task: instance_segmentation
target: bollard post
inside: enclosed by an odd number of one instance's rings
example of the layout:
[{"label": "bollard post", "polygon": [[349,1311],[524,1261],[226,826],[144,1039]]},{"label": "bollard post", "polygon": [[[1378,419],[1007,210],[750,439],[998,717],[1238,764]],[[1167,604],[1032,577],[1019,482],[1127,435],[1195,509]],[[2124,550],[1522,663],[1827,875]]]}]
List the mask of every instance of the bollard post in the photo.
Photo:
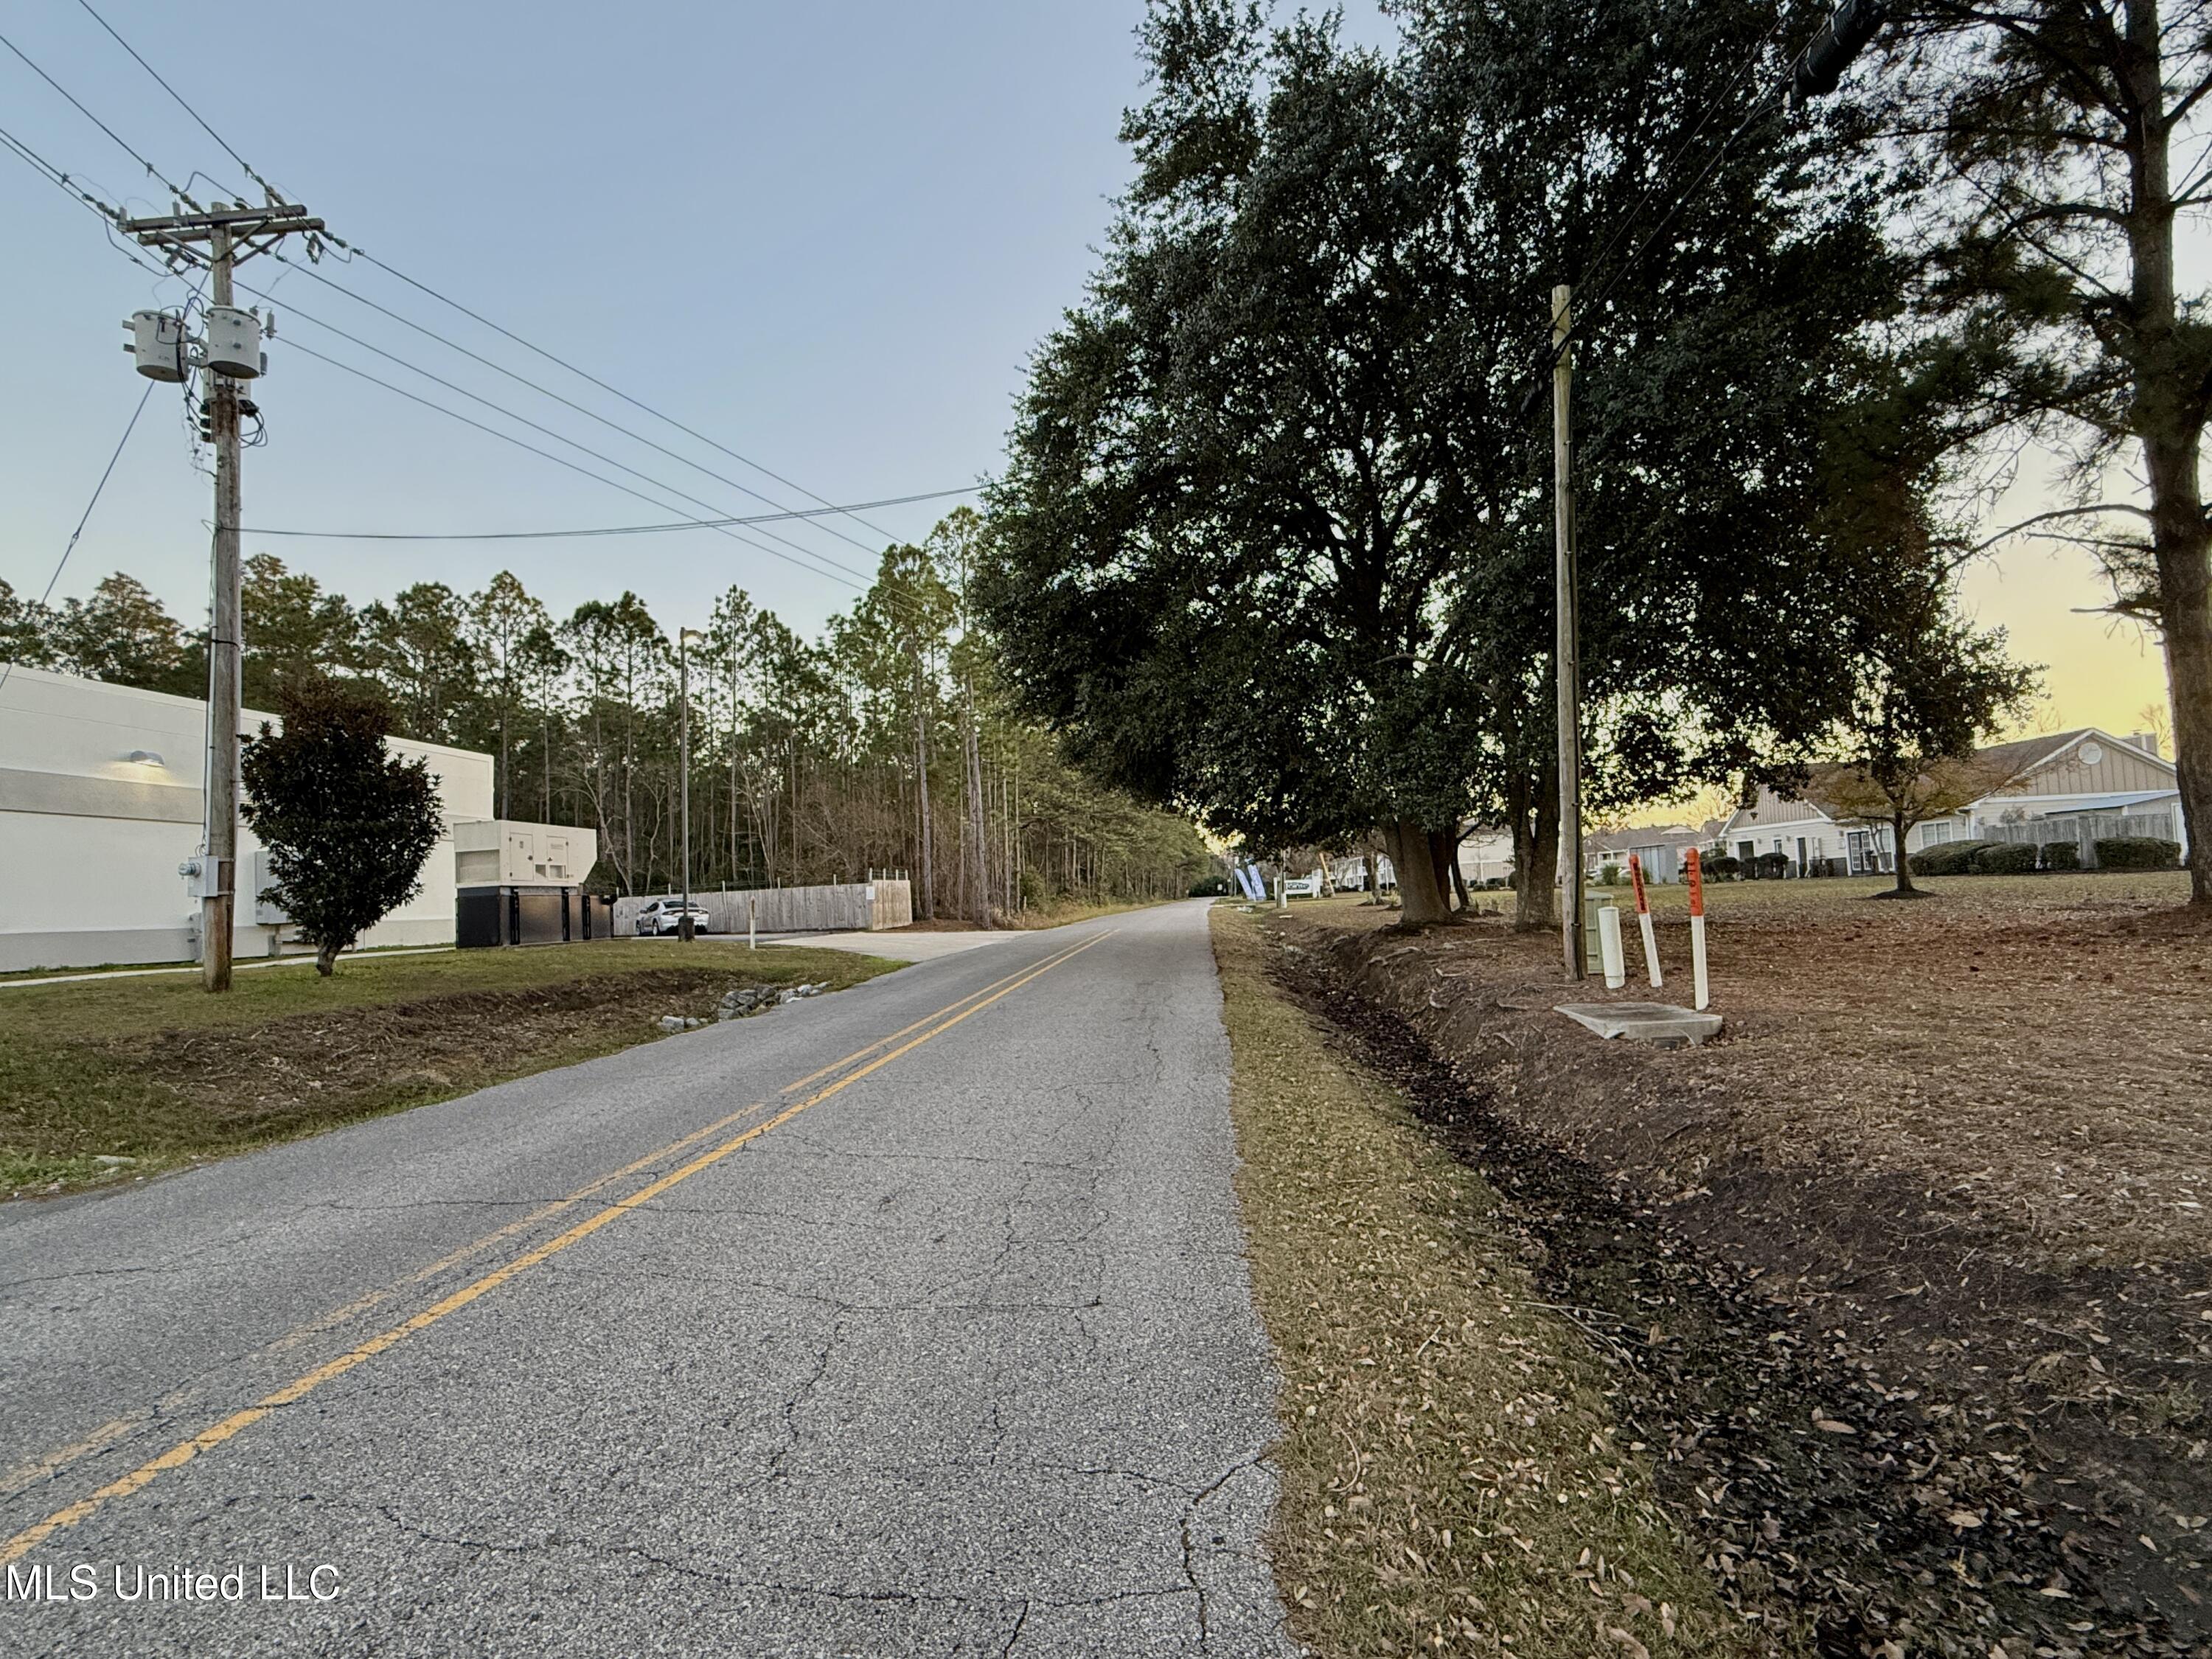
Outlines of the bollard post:
[{"label": "bollard post", "polygon": [[749,949],[757,951],[757,900],[748,899],[748,927]]},{"label": "bollard post", "polygon": [[1597,914],[1601,964],[1606,985],[1608,989],[1620,989],[1626,983],[1625,954],[1620,911],[1616,904],[1608,902],[1600,907]]},{"label": "bollard post", "polygon": [[1639,856],[1632,853],[1629,858],[1629,869],[1650,985],[1656,989],[1662,986],[1662,975],[1656,945],[1655,924],[1650,910],[1644,874]]},{"label": "bollard post", "polygon": [[1689,890],[1694,994],[1692,1006],[1700,1012],[1708,1006],[1709,998],[1705,910],[1700,857],[1697,848],[1687,848],[1687,872]]}]

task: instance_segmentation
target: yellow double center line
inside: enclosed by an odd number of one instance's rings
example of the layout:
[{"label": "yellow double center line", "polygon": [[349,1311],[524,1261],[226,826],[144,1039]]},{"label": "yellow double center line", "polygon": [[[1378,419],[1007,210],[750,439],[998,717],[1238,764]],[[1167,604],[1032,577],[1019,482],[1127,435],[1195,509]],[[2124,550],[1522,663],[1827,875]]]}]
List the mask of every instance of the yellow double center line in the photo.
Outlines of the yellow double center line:
[{"label": "yellow double center line", "polygon": [[[238,1435],[278,1408],[295,1403],[327,1382],[418,1334],[718,1163],[744,1146],[916,1048],[1108,937],[1111,929],[1003,979],[847,1056],[778,1091],[786,1097],[833,1073],[834,1080],[536,1247],[280,1388],[9,1539],[0,1548],[0,1565],[17,1560],[59,1531],[76,1526],[115,1499],[126,1497]],[[761,1108],[757,1103],[605,1177],[423,1271],[426,1276],[558,1208],[565,1207],[674,1150],[686,1148]],[[338,1311],[349,1316],[374,1299]],[[854,1063],[887,1048],[864,1065]]]}]

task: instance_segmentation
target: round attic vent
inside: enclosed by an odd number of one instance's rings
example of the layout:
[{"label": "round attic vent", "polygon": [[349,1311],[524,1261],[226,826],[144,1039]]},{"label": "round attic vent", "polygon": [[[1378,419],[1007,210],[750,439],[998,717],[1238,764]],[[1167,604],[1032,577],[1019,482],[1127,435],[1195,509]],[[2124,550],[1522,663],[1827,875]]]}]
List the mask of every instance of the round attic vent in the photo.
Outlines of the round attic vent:
[{"label": "round attic vent", "polygon": [[2105,751],[2100,744],[2093,740],[2084,744],[2078,752],[2081,762],[2084,766],[2094,768],[2100,764],[2105,757]]}]

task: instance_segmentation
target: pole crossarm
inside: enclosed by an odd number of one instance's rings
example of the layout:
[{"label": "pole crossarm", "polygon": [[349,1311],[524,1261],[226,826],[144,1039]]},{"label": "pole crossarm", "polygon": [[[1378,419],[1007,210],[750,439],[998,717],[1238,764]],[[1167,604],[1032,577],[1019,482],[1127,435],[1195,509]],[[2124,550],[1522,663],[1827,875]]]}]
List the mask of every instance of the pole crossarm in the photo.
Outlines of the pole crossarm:
[{"label": "pole crossarm", "polygon": [[259,208],[239,207],[192,214],[164,216],[118,221],[118,228],[144,246],[207,264],[210,258],[193,245],[215,242],[219,234],[231,240],[230,260],[233,264],[273,248],[285,235],[325,232],[325,222],[296,204],[285,204]]}]

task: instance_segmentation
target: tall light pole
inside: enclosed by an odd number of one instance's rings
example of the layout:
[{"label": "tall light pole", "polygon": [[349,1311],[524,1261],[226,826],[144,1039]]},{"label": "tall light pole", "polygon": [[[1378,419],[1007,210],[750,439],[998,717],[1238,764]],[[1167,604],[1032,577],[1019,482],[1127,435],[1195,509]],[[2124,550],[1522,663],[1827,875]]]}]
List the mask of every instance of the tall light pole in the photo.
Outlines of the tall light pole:
[{"label": "tall light pole", "polygon": [[683,905],[678,927],[678,939],[688,943],[696,934],[691,912],[691,858],[690,787],[688,644],[691,638],[707,639],[707,635],[697,630],[680,627],[678,636],[679,672],[679,740],[682,890]]}]

